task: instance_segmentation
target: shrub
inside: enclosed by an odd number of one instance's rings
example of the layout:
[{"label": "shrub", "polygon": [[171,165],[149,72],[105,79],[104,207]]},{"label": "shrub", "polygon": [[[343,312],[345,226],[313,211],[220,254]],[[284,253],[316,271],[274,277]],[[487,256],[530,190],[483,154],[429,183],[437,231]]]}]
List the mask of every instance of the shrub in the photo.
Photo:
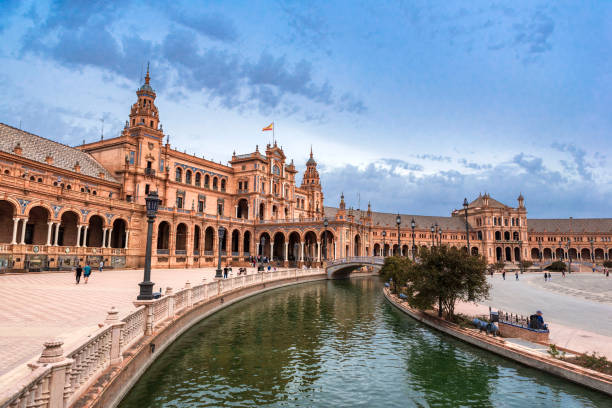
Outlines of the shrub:
[{"label": "shrub", "polygon": [[612,268],[612,260],[607,260],[603,262],[603,266],[607,268]]},{"label": "shrub", "polygon": [[605,356],[599,355],[595,352],[589,355],[588,353],[580,355],[574,358],[568,358],[564,360],[587,368],[601,372],[607,374],[612,374],[612,362],[608,360]]},{"label": "shrub", "polygon": [[561,261],[555,261],[552,263],[544,269],[551,271],[566,271],[567,269],[565,262]]}]

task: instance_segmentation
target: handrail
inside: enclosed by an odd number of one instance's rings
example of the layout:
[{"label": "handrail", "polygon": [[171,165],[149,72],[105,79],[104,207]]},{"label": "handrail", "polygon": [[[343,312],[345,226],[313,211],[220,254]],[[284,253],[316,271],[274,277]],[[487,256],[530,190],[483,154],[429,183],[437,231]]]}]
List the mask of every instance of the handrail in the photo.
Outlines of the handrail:
[{"label": "handrail", "polygon": [[356,256],[352,257],[341,258],[331,261],[329,261],[327,265],[328,267],[342,264],[353,263],[361,263],[365,264],[384,265],[384,258],[377,256],[370,257],[362,256]]},{"label": "handrail", "polygon": [[145,302],[118,320],[116,310],[112,308],[103,326],[64,354],[61,341],[46,342],[44,351],[37,364],[30,365],[34,369],[29,375],[5,390],[0,390],[0,407],[17,408],[50,408],[70,406],[86,393],[91,384],[109,367],[121,362],[123,354],[140,341],[164,325],[167,320],[172,319],[201,304],[218,298],[230,292],[263,283],[314,275],[324,273],[321,269],[290,269],[242,275],[227,279],[201,283],[192,287],[188,281],[184,288],[173,294],[172,288],[166,288],[166,294],[159,299]]}]

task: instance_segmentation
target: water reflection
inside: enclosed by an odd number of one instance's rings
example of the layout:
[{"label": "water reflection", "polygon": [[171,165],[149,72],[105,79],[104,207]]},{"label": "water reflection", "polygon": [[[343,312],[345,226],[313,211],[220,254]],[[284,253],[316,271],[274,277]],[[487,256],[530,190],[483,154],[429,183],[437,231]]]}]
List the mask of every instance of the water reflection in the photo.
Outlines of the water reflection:
[{"label": "water reflection", "polygon": [[522,367],[429,330],[389,306],[381,295],[381,284],[376,278],[362,278],[349,281],[332,281],[301,285],[272,291],[233,305],[198,324],[179,339],[155,362],[122,403],[121,407],[269,406],[364,406],[555,406],[604,406],[605,397],[527,368]]}]

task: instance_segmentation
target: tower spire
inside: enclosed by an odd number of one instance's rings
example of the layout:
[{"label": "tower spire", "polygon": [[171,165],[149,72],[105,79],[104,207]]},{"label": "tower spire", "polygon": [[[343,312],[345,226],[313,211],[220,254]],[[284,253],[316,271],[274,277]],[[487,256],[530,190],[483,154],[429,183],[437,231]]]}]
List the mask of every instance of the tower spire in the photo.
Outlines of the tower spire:
[{"label": "tower spire", "polygon": [[149,69],[149,61],[147,64],[147,70],[145,78],[145,84],[149,84],[150,80]]}]

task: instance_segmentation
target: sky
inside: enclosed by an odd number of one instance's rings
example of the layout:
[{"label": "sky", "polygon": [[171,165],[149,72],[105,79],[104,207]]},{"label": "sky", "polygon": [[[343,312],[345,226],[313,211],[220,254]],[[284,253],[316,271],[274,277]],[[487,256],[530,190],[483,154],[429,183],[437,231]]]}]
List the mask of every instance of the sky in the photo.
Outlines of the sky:
[{"label": "sky", "polygon": [[612,128],[612,4],[608,1],[357,1],[129,1],[0,1],[0,121],[72,146],[120,133],[149,62],[163,129],[173,147],[226,164],[234,152],[247,153],[272,141],[272,134],[260,130],[274,120],[276,141],[302,171],[312,145],[321,177],[326,205],[337,206],[342,192],[349,207],[365,208],[370,201],[374,210],[429,215],[449,215],[453,209],[485,192],[507,205],[516,206],[516,198],[523,193],[529,218],[610,217],[612,205],[612,149],[609,144]]}]

